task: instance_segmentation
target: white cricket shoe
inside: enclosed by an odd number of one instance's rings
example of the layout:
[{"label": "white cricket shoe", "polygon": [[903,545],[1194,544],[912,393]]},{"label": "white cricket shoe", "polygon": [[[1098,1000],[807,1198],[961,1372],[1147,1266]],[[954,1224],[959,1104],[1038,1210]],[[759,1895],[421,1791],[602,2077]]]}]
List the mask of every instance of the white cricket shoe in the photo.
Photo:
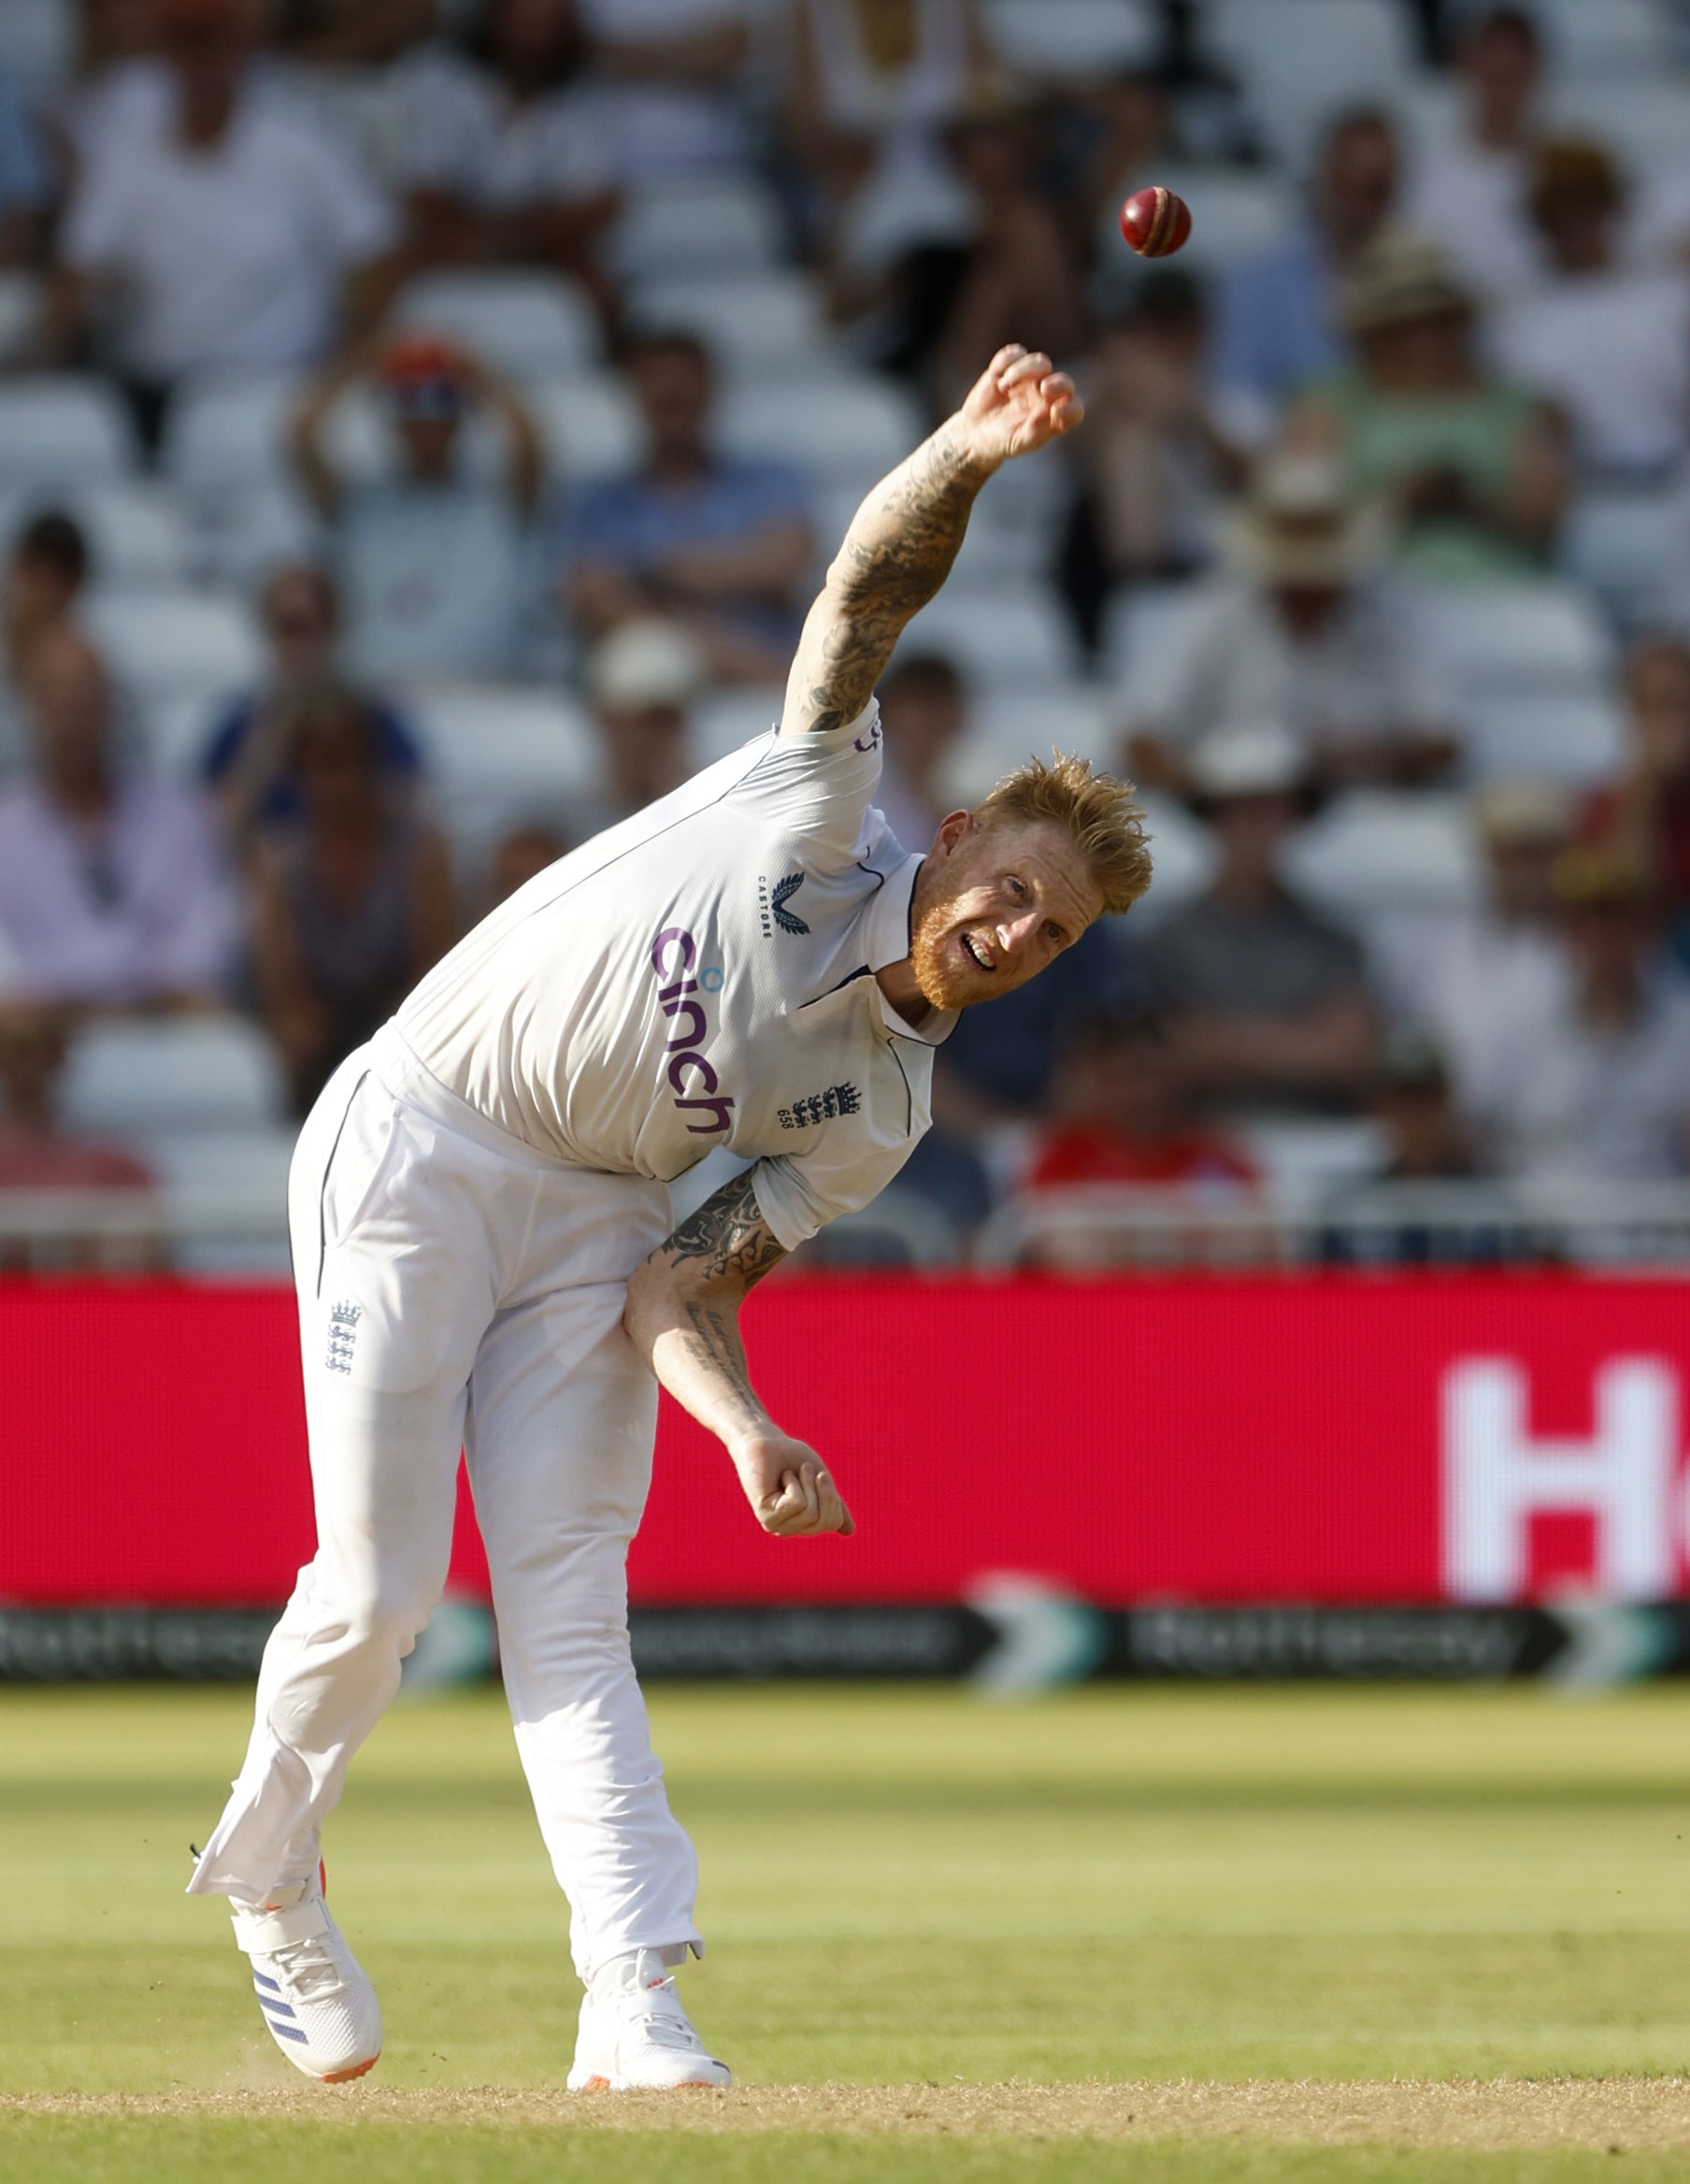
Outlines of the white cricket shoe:
[{"label": "white cricket shoe", "polygon": [[683,2087],[723,2087],[732,2082],[728,2066],[709,2055],[680,2004],[673,1977],[655,1950],[645,1949],[612,1960],[598,1969],[583,1998],[575,2059],[566,2082],[569,2091],[672,2090]]},{"label": "white cricket shoe", "polygon": [[356,2078],[371,2069],[380,2054],[383,2030],[376,1993],[328,1911],[319,1877],[278,1891],[261,1906],[233,1905],[233,1920],[237,1946],[251,1958],[255,1990],[268,2029],[288,2060],[309,2077],[331,2084]]}]

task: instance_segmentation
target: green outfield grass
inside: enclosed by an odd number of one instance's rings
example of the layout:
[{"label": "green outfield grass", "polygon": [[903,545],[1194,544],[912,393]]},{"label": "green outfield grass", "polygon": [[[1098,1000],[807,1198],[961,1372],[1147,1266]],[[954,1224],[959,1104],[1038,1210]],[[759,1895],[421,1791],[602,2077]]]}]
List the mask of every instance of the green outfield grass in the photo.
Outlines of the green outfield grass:
[{"label": "green outfield grass", "polygon": [[[709,1961],[686,1974],[684,1992],[707,2036],[747,2083],[1461,2078],[1678,2074],[1690,2064],[1690,1697],[1671,1688],[1577,1703],[1515,1690],[1092,1690],[1028,1706],[990,1706],[958,1691],[658,1690],[652,1705],[677,1808],[699,1842]],[[266,2039],[218,1909],[179,1893],[245,1741],[243,1692],[0,1690],[0,2094],[221,2093],[298,2083]],[[0,2171],[14,2177],[408,2179],[648,2178],[659,2162],[701,2180],[1033,2177],[1201,2180],[1682,2177],[1690,2156],[1249,2144],[855,2135],[820,2116],[816,2130],[609,2131],[359,2114],[357,2087],[300,2116],[0,2113]],[[382,1992],[389,2045],[373,2087],[556,2087],[567,2065],[575,2008],[564,1907],[551,1881],[497,1697],[484,1692],[394,1708],[359,1761],[327,1846],[337,1910]]]}]

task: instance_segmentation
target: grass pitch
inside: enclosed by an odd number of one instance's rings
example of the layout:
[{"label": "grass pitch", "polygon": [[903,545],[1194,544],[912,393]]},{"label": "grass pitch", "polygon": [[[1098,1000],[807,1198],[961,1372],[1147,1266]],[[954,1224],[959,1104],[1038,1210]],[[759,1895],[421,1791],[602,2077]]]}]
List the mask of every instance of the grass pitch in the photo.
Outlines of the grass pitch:
[{"label": "grass pitch", "polygon": [[1690,2175],[1690,1694],[1668,1688],[1579,1704],[1508,1690],[1090,1690],[1024,1707],[991,1707],[959,1691],[658,1690],[652,1709],[677,1808],[700,1844],[709,1959],[683,1977],[689,2006],[744,2089],[726,2096],[568,2101],[559,2093],[574,2030],[566,1925],[494,1693],[395,1707],[360,1759],[328,1843],[336,1908],[382,1992],[389,2047],[375,2076],[349,2089],[310,2089],[265,2036],[219,1910],[179,1894],[245,1741],[247,1696],[234,1692],[0,1690],[0,2174],[21,2179],[309,2178],[312,2184],[648,2177],[658,2162],[705,2184],[1014,2178],[1439,2184]]}]

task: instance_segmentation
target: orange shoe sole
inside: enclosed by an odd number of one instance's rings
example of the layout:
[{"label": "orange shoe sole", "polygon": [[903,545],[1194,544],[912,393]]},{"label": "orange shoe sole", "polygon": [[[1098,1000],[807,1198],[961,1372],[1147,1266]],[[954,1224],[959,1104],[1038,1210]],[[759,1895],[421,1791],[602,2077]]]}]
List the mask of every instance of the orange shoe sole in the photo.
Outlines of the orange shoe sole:
[{"label": "orange shoe sole", "polygon": [[354,2080],[367,2074],[380,2059],[380,2053],[368,2060],[340,2072],[325,2074],[319,2077],[318,2082],[337,2084]]}]

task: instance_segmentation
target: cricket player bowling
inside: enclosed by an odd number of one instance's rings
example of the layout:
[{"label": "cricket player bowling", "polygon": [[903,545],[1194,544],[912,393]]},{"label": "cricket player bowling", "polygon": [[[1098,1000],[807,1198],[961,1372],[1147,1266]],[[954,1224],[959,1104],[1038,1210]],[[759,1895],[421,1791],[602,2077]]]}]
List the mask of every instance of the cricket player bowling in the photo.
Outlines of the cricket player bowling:
[{"label": "cricket player bowling", "polygon": [[[1070,758],[1029,762],[973,810],[948,814],[924,855],[907,854],[874,806],[882,743],[874,687],[905,625],[946,580],[980,490],[1005,461],[1039,451],[1081,420],[1073,383],[1045,355],[1004,348],[954,415],[866,496],[804,625],[778,726],[550,867],[475,928],[329,1083],[302,1130],[289,1188],[319,1545],[265,1648],[249,1752],[188,1890],[228,1897],[265,2023],[289,2061],[318,2080],[350,2080],[374,2065],[383,2038],[377,1997],[324,1904],[319,1840],[352,1755],[385,1709],[445,1584],[462,1449],[487,1551],[515,1737],[551,1859],[571,1907],[572,1957],[584,1988],[571,2090],[728,2084],[678,2001],[673,1973],[704,1945],[695,1921],[695,1853],[668,1807],[628,1648],[625,1561],[650,1484],[659,1382],[724,1444],[758,1523],[778,1536],[852,1531],[852,1517],[823,1457],[781,1430],[754,1393],[737,1322],[747,1291],[822,1225],[873,1200],[929,1127],[932,1056],[960,1011],[1032,979],[1104,912],[1124,912],[1149,884],[1150,863],[1131,789]],[[672,1228],[667,1184],[720,1145],[755,1163]]]}]

